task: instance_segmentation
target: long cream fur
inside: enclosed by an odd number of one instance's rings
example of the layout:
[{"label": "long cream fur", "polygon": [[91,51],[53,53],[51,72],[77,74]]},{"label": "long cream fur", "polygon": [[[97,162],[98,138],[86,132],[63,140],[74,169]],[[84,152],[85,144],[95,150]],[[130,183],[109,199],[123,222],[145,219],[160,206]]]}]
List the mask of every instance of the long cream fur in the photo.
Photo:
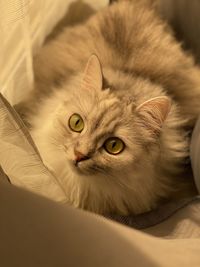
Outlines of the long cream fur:
[{"label": "long cream fur", "polygon": [[[157,206],[162,200],[178,196],[182,193],[190,194],[188,161],[189,149],[188,129],[192,128],[197,117],[200,112],[200,70],[194,64],[193,58],[185,54],[172,35],[168,27],[145,2],[136,0],[116,3],[93,16],[83,25],[65,29],[58,37],[44,46],[36,57],[34,65],[35,71],[35,88],[31,95],[22,105],[21,111],[26,121],[30,126],[31,133],[45,163],[59,179],[65,189],[70,204],[99,213],[117,212],[123,214],[144,212]],[[125,150],[118,155],[109,155],[102,146],[109,136],[116,136],[122,139],[125,144]],[[75,113],[80,114],[84,121],[85,127],[81,133],[73,133],[68,126],[69,117]],[[80,163],[78,167],[74,166],[75,149],[86,155],[90,158]]]}]

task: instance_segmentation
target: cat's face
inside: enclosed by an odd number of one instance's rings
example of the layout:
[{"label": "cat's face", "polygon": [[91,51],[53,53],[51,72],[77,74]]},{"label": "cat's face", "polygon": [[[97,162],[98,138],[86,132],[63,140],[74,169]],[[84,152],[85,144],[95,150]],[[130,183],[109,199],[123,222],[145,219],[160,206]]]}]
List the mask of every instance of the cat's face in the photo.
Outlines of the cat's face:
[{"label": "cat's face", "polygon": [[118,210],[122,213],[128,212],[128,208],[134,212],[138,212],[142,209],[148,209],[153,188],[156,182],[154,178],[155,167],[155,163],[157,159],[157,152],[156,139],[160,132],[161,126],[169,111],[169,100],[165,97],[154,98],[147,101],[138,107],[133,102],[117,97],[111,93],[109,89],[102,90],[102,76],[100,66],[96,58],[92,58],[88,63],[82,85],[69,92],[66,97],[55,111],[52,121],[44,127],[43,138],[45,145],[41,150],[42,156],[46,154],[44,157],[58,176],[64,173],[63,183],[69,195],[70,202],[77,206],[82,207],[98,212],[103,212],[111,210]]},{"label": "cat's face", "polygon": [[135,161],[139,157],[140,151],[139,136],[137,136],[137,122],[134,121],[133,108],[131,104],[129,105],[123,104],[107,90],[100,92],[95,92],[91,93],[90,91],[80,92],[77,90],[73,95],[73,97],[64,103],[57,113],[57,127],[62,129],[62,144],[65,149],[68,161],[73,171],[80,175],[103,176],[110,176],[116,179],[116,175],[121,174],[119,175],[125,174],[127,170],[131,170]]}]

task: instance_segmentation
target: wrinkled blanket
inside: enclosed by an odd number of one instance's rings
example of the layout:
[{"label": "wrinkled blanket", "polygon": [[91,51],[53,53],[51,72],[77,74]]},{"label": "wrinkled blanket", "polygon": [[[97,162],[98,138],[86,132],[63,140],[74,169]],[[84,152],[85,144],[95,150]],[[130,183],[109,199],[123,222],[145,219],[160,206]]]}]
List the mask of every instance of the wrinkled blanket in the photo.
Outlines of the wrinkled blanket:
[{"label": "wrinkled blanket", "polygon": [[[27,130],[13,108],[9,104],[1,94],[0,96],[0,180],[6,181],[12,185],[9,186],[15,186],[20,187],[56,201],[64,204],[66,199],[64,191],[56,179],[43,163],[39,154]],[[169,239],[173,242],[178,239],[184,241],[180,244],[187,249],[187,258],[191,257],[190,265],[183,266],[200,266],[200,256],[198,261],[197,253],[200,253],[200,248],[197,252],[197,245],[200,246],[200,198],[197,196],[193,198],[180,200],[174,203],[169,203],[156,210],[143,214],[135,216],[108,216],[108,219],[111,219],[133,228],[139,229],[147,234],[142,234],[142,242],[145,242],[145,235],[149,240],[149,235],[159,247],[159,241]],[[192,143],[192,158],[195,162],[194,165],[197,185],[198,184],[199,174],[198,156],[196,151],[197,145]],[[198,141],[198,146],[200,145],[199,139],[200,133],[199,128],[195,132],[194,138]],[[176,266],[176,255],[169,262],[170,264],[165,266]],[[166,249],[164,244],[160,249],[162,250]],[[196,261],[192,265],[192,259]],[[188,252],[188,243],[189,244],[189,251]]]}]

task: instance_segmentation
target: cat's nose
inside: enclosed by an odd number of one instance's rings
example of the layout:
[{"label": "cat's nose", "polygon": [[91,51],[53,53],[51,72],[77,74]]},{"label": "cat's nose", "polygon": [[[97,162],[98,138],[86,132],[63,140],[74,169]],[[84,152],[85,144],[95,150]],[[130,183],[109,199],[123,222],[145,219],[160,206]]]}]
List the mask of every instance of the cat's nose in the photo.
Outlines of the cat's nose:
[{"label": "cat's nose", "polygon": [[80,162],[88,159],[90,158],[86,155],[85,155],[82,153],[76,150],[74,150],[75,158],[75,163],[76,165]]}]

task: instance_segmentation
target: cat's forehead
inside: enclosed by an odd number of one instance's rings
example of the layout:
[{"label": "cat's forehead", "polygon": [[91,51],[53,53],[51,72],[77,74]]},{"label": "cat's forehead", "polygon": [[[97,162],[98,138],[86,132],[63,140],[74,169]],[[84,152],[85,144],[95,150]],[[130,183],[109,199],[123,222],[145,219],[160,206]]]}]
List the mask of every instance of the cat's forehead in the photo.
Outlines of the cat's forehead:
[{"label": "cat's forehead", "polygon": [[103,90],[99,91],[85,91],[80,89],[73,92],[70,98],[69,98],[64,102],[64,106],[62,110],[62,115],[64,122],[67,116],[69,117],[75,113],[79,114],[84,120],[88,132],[98,134],[96,135],[101,135],[101,132],[113,133],[118,128],[126,128],[126,125],[130,125],[130,121],[132,116],[132,105],[123,98],[112,92],[108,89]]},{"label": "cat's forehead", "polygon": [[95,131],[100,128],[105,128],[109,131],[113,131],[115,127],[125,122],[130,113],[131,108],[130,108],[128,103],[123,99],[112,93],[107,89],[96,93],[87,95],[80,97],[74,105],[76,106],[78,112],[80,112],[82,116],[86,119],[89,125],[88,125],[91,131]]}]

